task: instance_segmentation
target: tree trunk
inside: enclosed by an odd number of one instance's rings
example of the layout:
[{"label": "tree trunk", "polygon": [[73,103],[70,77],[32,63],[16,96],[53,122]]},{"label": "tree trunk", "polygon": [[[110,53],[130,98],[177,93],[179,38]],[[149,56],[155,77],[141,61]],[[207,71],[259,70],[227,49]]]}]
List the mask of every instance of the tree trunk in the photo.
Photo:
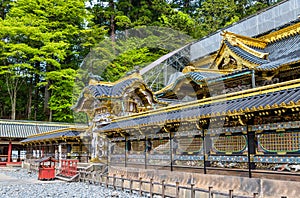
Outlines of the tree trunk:
[{"label": "tree trunk", "polygon": [[30,78],[30,82],[29,89],[28,97],[27,110],[27,119],[29,120],[31,116],[31,112],[32,98],[32,86],[33,80],[34,79]]},{"label": "tree trunk", "polygon": [[190,6],[190,2],[191,1],[187,0],[185,1],[184,2],[184,8],[188,9]]},{"label": "tree trunk", "polygon": [[49,117],[49,122],[52,122],[52,110],[50,108]]},{"label": "tree trunk", "polygon": [[50,121],[49,114],[50,114],[49,111],[49,103],[50,93],[49,89],[50,83],[48,80],[46,87],[45,85],[44,101],[44,106],[43,111],[46,116],[47,116],[49,121]]},{"label": "tree trunk", "polygon": [[35,76],[35,83],[34,81],[35,88],[34,103],[34,120],[37,120],[38,107],[39,99],[39,87],[38,89],[37,85],[39,81],[39,76],[37,73]]},{"label": "tree trunk", "polygon": [[47,116],[48,115],[49,103],[48,105],[49,101],[50,94],[49,91],[49,83],[51,82],[48,81],[46,86],[45,87],[45,92],[44,107],[44,112]]},{"label": "tree trunk", "polygon": [[11,119],[14,120],[16,119],[16,104],[17,92],[22,83],[19,84],[19,79],[17,77],[10,75],[8,75],[5,77],[6,81],[6,86],[9,94],[11,105]]},{"label": "tree trunk", "polygon": [[111,14],[112,12],[110,19],[110,24],[111,38],[112,42],[115,42],[115,30],[114,17],[115,19],[114,10],[114,1],[112,0],[109,1],[109,6],[111,10]]},{"label": "tree trunk", "polygon": [[11,115],[11,119],[14,120],[16,119],[16,105],[17,91],[16,86],[13,90],[12,95],[13,95],[11,103],[12,112]]}]

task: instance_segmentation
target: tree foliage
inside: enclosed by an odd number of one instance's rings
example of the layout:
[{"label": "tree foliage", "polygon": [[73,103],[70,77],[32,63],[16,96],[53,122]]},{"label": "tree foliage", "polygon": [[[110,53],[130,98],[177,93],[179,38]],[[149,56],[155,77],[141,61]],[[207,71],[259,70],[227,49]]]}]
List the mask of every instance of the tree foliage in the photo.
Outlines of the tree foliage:
[{"label": "tree foliage", "polygon": [[[58,100],[57,96],[67,94],[72,96],[72,89],[58,89],[57,84],[61,84],[62,79],[57,77],[65,74],[65,69],[71,69],[76,70],[85,54],[84,46],[88,46],[88,32],[84,29],[86,22],[90,17],[85,9],[84,1],[74,0],[66,2],[62,0],[49,0],[45,1],[33,0],[19,0],[11,4],[12,8],[4,20],[0,24],[0,34],[2,39],[1,68],[2,73],[9,73],[9,78],[7,86],[7,90],[13,90],[8,87],[15,87],[14,91],[18,85],[16,79],[25,78],[32,83],[32,92],[25,98],[32,98],[35,112],[33,116],[36,120],[38,111],[43,105],[43,114],[46,116],[42,119],[52,120],[52,115],[56,115],[62,108],[69,109],[68,104],[54,103],[53,100]],[[66,114],[64,118],[58,118],[53,120],[62,121],[71,116]],[[41,101],[39,97],[42,93],[44,99]],[[13,109],[11,118],[14,119],[14,111]],[[17,68],[18,72],[11,73]],[[53,71],[57,75],[51,75]],[[13,105],[16,102],[11,99]],[[54,90],[53,86],[57,87]],[[28,106],[28,109],[33,107]]]}]

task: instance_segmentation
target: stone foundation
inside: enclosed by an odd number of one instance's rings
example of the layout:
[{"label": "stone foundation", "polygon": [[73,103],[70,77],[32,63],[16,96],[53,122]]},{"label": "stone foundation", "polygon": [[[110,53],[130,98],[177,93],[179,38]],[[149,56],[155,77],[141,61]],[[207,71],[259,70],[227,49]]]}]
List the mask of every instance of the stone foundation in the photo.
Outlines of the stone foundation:
[{"label": "stone foundation", "polygon": [[[277,197],[286,196],[290,198],[294,198],[299,197],[300,191],[300,182],[255,178],[239,177],[235,176],[192,173],[174,171],[149,169],[130,168],[120,167],[115,167],[111,166],[109,169],[109,175],[115,174],[120,177],[124,174],[124,178],[128,178],[136,180],[142,179],[144,181],[150,181],[151,178],[153,178],[153,182],[157,182],[161,183],[162,180],[164,180],[166,184],[171,184],[175,185],[176,181],[178,181],[180,186],[190,187],[191,180],[195,184],[194,188],[199,188],[203,189],[208,190],[210,186],[214,188],[212,189],[219,192],[228,193],[232,189],[234,195],[247,196],[253,196],[253,193],[258,193],[258,197],[263,198],[272,198]],[[171,189],[170,187],[166,188],[166,193],[174,194],[175,188]],[[189,197],[187,191],[181,190],[181,197]],[[161,186],[156,185],[156,189],[153,190],[160,192]],[[143,187],[145,190],[149,189],[148,185],[145,184]],[[134,186],[135,189],[138,189],[137,186]],[[197,192],[195,197],[200,197],[202,196],[197,196]]]}]

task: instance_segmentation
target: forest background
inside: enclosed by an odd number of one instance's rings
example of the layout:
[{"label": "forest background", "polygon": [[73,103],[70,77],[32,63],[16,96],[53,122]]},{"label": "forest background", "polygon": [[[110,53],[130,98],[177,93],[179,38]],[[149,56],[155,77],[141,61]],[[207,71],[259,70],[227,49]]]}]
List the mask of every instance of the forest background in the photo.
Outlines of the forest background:
[{"label": "forest background", "polygon": [[[77,72],[88,53],[101,42],[108,40],[113,43],[129,29],[150,26],[170,28],[181,32],[195,39],[199,39],[240,20],[280,1],[280,0],[141,0],[108,0],[104,1],[66,0],[1,0],[0,6],[0,119],[53,121],[60,122],[74,122],[74,114],[70,107],[74,104],[74,84],[79,75],[88,77],[88,73]],[[156,45],[129,47],[108,64],[101,76],[106,81],[115,81],[131,70],[137,65],[142,66],[155,60],[169,51]],[[106,49],[98,48],[98,52],[104,54]],[[87,83],[83,82],[82,88]],[[110,53],[116,53],[113,49]]]}]

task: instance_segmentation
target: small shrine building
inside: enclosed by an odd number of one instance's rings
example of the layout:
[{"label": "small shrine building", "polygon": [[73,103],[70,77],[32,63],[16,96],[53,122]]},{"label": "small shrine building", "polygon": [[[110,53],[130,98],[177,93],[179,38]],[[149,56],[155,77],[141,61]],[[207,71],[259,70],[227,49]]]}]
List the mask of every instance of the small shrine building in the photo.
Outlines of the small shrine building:
[{"label": "small shrine building", "polygon": [[[29,159],[33,157],[35,158],[39,158],[46,155],[43,149],[43,145],[39,144],[39,146],[34,150],[34,154],[27,151],[28,147],[20,142],[24,141],[28,136],[35,135],[55,130],[67,128],[71,126],[70,124],[42,122],[32,121],[27,121],[5,120],[0,120],[0,166],[12,165],[10,166],[17,165],[21,165],[22,160]],[[31,147],[34,143],[30,143]]]}]

